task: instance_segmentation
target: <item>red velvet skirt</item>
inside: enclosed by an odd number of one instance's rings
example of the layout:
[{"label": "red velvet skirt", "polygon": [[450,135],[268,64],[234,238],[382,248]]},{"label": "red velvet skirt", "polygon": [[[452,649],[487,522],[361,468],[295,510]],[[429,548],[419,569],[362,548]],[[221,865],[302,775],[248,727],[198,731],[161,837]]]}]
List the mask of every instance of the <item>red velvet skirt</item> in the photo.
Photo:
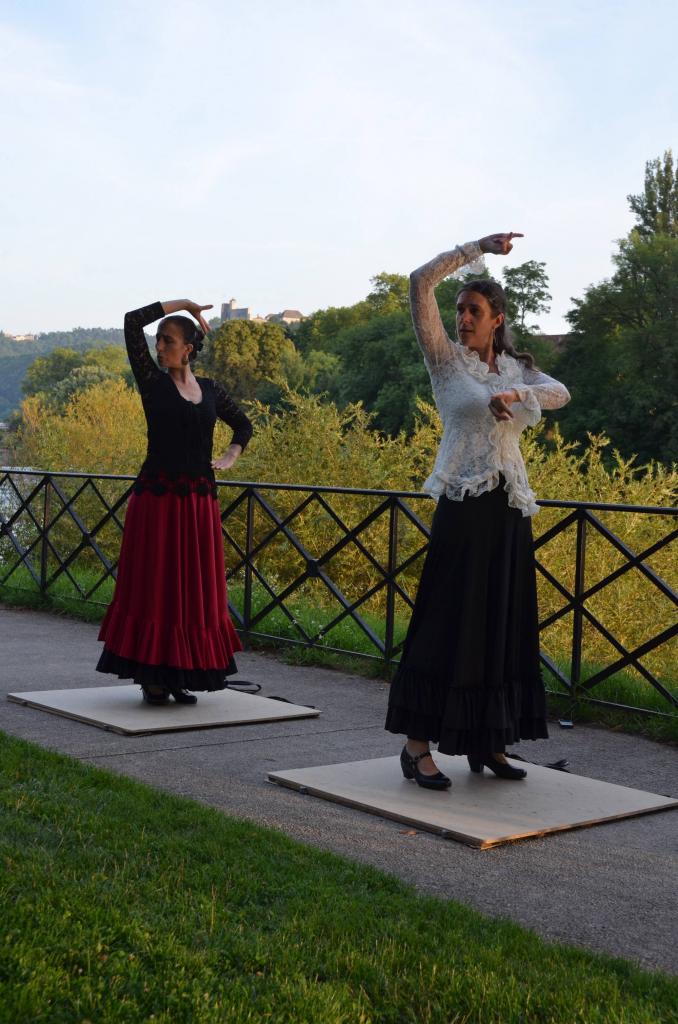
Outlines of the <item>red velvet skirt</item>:
[{"label": "red velvet skirt", "polygon": [[144,684],[172,689],[215,690],[227,687],[226,676],[237,671],[233,654],[243,649],[228,612],[221,527],[218,501],[210,494],[189,493],[182,496],[169,492],[157,494],[149,490],[129,496],[114,596],[104,618],[98,638],[106,644],[96,669]]}]

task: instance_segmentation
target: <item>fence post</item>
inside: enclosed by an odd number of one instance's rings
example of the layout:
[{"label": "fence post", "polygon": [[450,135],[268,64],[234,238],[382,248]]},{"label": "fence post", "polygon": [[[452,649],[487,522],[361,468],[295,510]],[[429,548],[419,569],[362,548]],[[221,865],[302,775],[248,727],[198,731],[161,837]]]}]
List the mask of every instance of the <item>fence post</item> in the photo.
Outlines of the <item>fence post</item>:
[{"label": "fence post", "polygon": [[47,587],[48,559],[49,553],[47,535],[48,537],[48,523],[51,512],[50,489],[50,476],[46,474],[44,486],[42,528],[40,554],[40,592],[44,597]]},{"label": "fence post", "polygon": [[395,587],[394,578],[397,565],[398,543],[398,499],[392,497],[389,512],[389,533],[387,593],[386,611],[385,646],[385,658],[387,665],[391,664],[393,653],[395,605]]},{"label": "fence post", "polygon": [[243,612],[243,642],[245,647],[249,646],[249,636],[252,614],[252,578],[251,555],[253,548],[254,506],[252,489],[248,487],[247,502],[245,551],[246,555]]},{"label": "fence post", "polygon": [[561,720],[561,725],[568,727],[572,726],[581,674],[583,624],[582,595],[585,589],[586,545],[587,520],[585,511],[580,511],[577,518],[576,551],[574,597],[570,684],[570,704],[569,719]]}]

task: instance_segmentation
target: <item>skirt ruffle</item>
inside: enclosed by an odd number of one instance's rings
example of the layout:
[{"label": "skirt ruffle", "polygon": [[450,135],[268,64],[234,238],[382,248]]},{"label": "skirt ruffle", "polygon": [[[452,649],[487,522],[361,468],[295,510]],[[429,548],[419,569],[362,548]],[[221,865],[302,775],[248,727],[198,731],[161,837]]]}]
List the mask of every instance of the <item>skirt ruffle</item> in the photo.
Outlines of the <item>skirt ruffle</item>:
[{"label": "skirt ruffle", "polygon": [[234,658],[224,669],[185,669],[162,665],[150,665],[121,657],[104,648],[97,665],[97,671],[114,674],[123,679],[132,679],[139,685],[167,690],[216,691],[225,689],[228,685],[227,677],[238,672]]},{"label": "skirt ruffle", "polygon": [[220,690],[227,685],[225,677],[237,671],[233,654],[243,649],[228,612],[221,528],[218,503],[211,495],[195,493],[180,496],[169,492],[161,495],[146,491],[129,497],[114,596],[102,623],[99,638],[105,645],[97,669],[145,684],[195,690]]},{"label": "skirt ruffle", "polygon": [[536,581],[530,519],[510,507],[502,487],[458,503],[442,497],[435,512],[431,537],[401,662],[391,685],[386,729],[412,738],[436,742],[442,753],[459,754],[487,751],[498,752],[521,739],[547,738],[546,699],[540,670]]}]

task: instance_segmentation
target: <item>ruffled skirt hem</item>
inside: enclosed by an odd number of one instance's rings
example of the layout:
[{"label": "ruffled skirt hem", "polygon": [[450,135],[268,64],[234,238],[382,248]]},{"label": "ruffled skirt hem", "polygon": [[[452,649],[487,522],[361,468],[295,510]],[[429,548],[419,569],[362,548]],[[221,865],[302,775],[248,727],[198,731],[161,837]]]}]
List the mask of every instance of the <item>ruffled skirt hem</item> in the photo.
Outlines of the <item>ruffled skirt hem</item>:
[{"label": "ruffled skirt hem", "polygon": [[110,652],[124,659],[148,665],[164,664],[187,670],[203,671],[230,664],[234,652],[242,650],[241,642],[229,616],[217,626],[191,625],[190,629],[174,624],[163,624],[154,619],[139,619],[126,612],[118,600],[109,606],[101,627],[98,639],[104,642]]},{"label": "ruffled skirt hem", "polygon": [[186,669],[163,665],[152,665],[119,656],[105,647],[96,666],[98,672],[113,674],[122,679],[133,679],[136,684],[167,690],[185,690],[203,692],[219,691],[228,687],[227,676],[237,673],[237,666],[232,656],[226,668],[198,669]]},{"label": "ruffled skirt hem", "polygon": [[[502,752],[507,747],[521,740],[548,739],[545,693],[541,677],[530,680],[529,685],[520,685],[517,680],[502,687],[483,688],[457,687],[447,688],[444,683],[414,671],[400,670],[394,682],[400,703],[390,702],[385,727],[387,731],[437,743],[440,753],[452,755],[466,754],[481,751]],[[516,707],[514,697],[520,693],[520,707]]]}]

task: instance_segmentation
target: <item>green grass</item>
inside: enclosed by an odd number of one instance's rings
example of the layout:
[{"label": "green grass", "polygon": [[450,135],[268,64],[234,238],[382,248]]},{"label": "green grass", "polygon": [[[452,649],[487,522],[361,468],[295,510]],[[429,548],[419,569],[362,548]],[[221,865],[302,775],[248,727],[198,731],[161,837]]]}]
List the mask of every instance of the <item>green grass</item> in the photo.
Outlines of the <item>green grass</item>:
[{"label": "green grass", "polygon": [[189,800],[171,796],[0,734],[0,892],[3,928],[0,943],[0,1020],[5,1024],[130,1024],[153,1021],[165,1024],[268,1021],[295,1024],[426,1024],[654,1024],[678,1021],[678,979],[644,972],[624,961],[545,942],[513,923],[491,921],[461,905],[422,896],[388,875],[294,842],[274,831],[233,820]]},{"label": "green grass", "polygon": [[[600,683],[589,693],[592,698],[644,709],[650,712],[663,712],[665,715],[637,713],[588,703],[584,700],[578,702],[574,711],[574,722],[589,722],[601,724],[611,729],[642,735],[652,739],[674,743],[678,742],[678,713],[666,718],[667,702],[658,691],[629,671],[621,671]],[[544,672],[545,681],[550,691],[563,690],[562,698],[553,692],[549,692],[549,708],[556,716],[568,716],[572,707],[571,700],[561,685],[549,672]],[[581,663],[581,683],[585,682],[600,670],[601,666]],[[556,663],[562,672],[570,674],[570,662],[557,658]],[[675,680],[659,680],[674,695],[678,692]]]},{"label": "green grass", "polygon": [[[383,661],[337,653],[318,647],[281,643],[279,639],[298,640],[301,634],[287,616],[277,607],[256,625],[257,632],[270,634],[275,640],[251,636],[250,646],[255,649],[272,650],[289,663],[320,666],[378,678],[389,678],[390,671]],[[78,598],[71,582],[62,577],[54,583],[47,595],[43,596],[26,570],[20,570],[12,576],[12,586],[0,585],[0,600],[7,604],[65,613],[90,622],[100,621],[113,590],[113,582],[109,578],[97,591],[91,603]],[[581,702],[575,710],[574,717],[576,722],[596,722],[610,728],[662,741],[678,742],[678,714],[667,717],[615,710]],[[622,671],[596,687],[592,694],[597,698],[653,711],[666,712],[669,706],[657,691],[630,671]],[[335,647],[365,655],[375,654],[377,650],[363,631],[348,617],[319,641],[329,647]],[[296,620],[310,636],[314,636],[323,623],[323,614],[319,608],[304,599],[288,600],[287,605]],[[570,700],[550,694],[550,710],[554,717],[570,714]],[[252,603],[255,613],[264,608],[270,599],[261,586],[254,586]],[[100,573],[78,569],[78,583],[86,590],[96,583]],[[362,617],[377,635],[383,637],[383,619],[362,610]],[[236,607],[243,607],[243,586],[234,580],[229,586],[230,596]],[[592,676],[601,666],[583,664],[581,676],[583,682]],[[396,643],[404,637],[406,629],[405,621],[397,621],[395,627]],[[678,693],[678,679],[661,679],[668,691]],[[566,658],[554,658],[561,671],[569,674],[570,664]],[[550,690],[560,689],[558,682],[547,672],[544,677]]]}]

